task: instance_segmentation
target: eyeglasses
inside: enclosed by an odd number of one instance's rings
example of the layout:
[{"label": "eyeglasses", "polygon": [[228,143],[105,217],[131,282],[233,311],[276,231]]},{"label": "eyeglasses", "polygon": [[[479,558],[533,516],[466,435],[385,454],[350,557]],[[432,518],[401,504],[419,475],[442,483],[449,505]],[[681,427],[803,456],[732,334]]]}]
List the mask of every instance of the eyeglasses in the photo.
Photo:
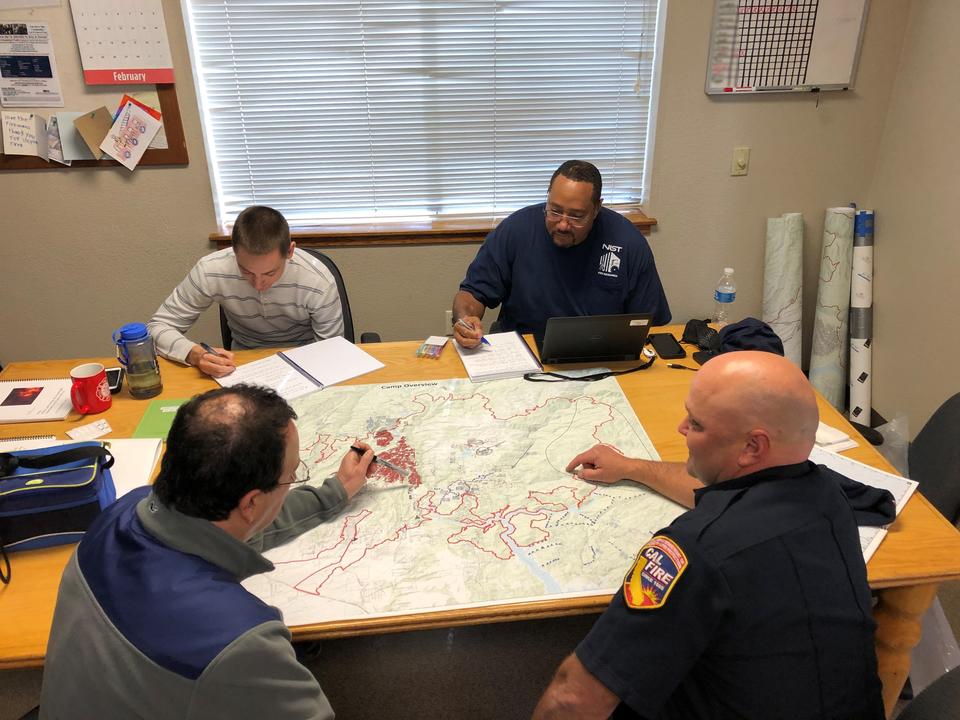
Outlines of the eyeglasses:
[{"label": "eyeglasses", "polygon": [[292,481],[282,482],[278,482],[278,485],[290,485],[306,483],[310,480],[310,476],[309,469],[305,462],[301,459],[294,473],[294,478]]},{"label": "eyeglasses", "polygon": [[565,219],[570,226],[574,227],[581,228],[590,223],[592,219],[590,215],[579,217],[569,215],[545,206],[544,213],[547,219],[553,222],[559,222]]}]

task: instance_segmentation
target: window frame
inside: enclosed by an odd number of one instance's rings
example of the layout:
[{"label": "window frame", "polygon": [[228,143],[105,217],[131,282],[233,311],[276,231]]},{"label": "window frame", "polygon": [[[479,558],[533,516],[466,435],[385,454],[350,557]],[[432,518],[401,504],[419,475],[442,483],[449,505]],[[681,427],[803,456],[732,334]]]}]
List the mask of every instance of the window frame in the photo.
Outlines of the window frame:
[{"label": "window frame", "polygon": [[[292,236],[299,244],[310,247],[343,247],[472,244],[481,243],[486,235],[517,207],[496,216],[448,216],[426,221],[336,222],[321,224],[302,224],[294,220],[290,222]],[[657,223],[656,218],[647,215],[643,209],[650,196],[656,124],[659,107],[659,94],[663,57],[662,51],[668,0],[651,0],[656,6],[655,36],[651,46],[652,60],[650,67],[649,105],[643,149],[645,155],[640,190],[641,197],[637,202],[605,204],[609,208],[621,213],[642,232],[648,234]],[[202,106],[198,102],[203,128],[207,167],[210,177],[212,199],[220,227],[209,235],[209,241],[219,247],[229,246],[232,223],[224,223],[220,217],[222,204],[218,196],[219,183],[214,165],[215,157]],[[194,41],[191,37],[187,42],[197,98],[203,93],[198,71]],[[188,37],[192,32],[189,19],[190,0],[180,0]],[[550,179],[545,176],[544,187]]]}]

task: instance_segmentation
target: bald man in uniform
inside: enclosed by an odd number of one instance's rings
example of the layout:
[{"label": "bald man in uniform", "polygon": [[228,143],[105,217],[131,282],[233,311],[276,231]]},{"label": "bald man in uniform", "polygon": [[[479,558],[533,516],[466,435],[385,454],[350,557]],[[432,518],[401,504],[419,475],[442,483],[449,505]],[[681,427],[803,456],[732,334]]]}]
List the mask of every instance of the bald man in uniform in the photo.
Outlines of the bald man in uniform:
[{"label": "bald man in uniform", "polygon": [[636,481],[692,508],[646,542],[610,605],[574,652],[563,662],[534,712],[535,719],[629,717],[694,720],[701,718],[882,719],[883,711],[875,652],[870,597],[855,519],[835,473],[808,461],[818,422],[818,408],[809,382],[791,362],[770,353],[743,351],[718,356],[702,367],[691,385],[680,430],[690,454],[686,463],[651,462],[628,458],[605,446],[596,446],[574,458],[567,469],[592,482]]}]

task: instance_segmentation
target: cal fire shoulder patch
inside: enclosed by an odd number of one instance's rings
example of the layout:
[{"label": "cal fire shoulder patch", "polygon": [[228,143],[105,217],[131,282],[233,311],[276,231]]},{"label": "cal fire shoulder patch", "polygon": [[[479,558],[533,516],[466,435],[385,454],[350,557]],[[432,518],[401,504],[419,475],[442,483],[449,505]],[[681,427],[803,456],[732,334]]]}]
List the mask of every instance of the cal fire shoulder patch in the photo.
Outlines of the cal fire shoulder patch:
[{"label": "cal fire shoulder patch", "polygon": [[624,579],[624,597],[628,607],[639,610],[657,609],[663,606],[677,581],[687,567],[688,560],[682,549],[669,537],[660,535],[652,537],[641,549],[633,566]]}]

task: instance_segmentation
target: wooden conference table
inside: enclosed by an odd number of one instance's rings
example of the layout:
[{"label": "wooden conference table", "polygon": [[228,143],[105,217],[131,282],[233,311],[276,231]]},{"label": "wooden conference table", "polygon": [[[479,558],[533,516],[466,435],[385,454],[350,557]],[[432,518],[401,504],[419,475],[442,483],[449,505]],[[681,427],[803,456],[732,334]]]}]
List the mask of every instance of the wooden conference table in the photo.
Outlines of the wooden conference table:
[{"label": "wooden conference table", "polygon": [[[914,494],[867,566],[870,585],[876,592],[877,652],[888,717],[909,671],[910,652],[920,636],[920,617],[930,605],[940,582],[960,577],[960,534],[918,493]],[[59,579],[74,546],[61,547],[11,554],[13,581],[0,590],[0,669],[42,666],[44,658]],[[292,628],[294,639],[326,639],[555,617],[597,613],[607,606],[609,595],[377,618],[334,622]],[[684,415],[683,401],[693,373],[668,368],[659,359],[650,369],[617,378],[635,412],[664,460],[686,460],[686,445],[676,429]],[[348,382],[354,384],[466,377],[453,347],[446,347],[438,360],[415,358],[416,342],[389,342],[364,346],[365,350],[383,362],[386,367]],[[0,438],[49,433],[66,440],[65,431],[105,416],[113,431],[102,439],[131,437],[149,403],[131,398],[125,385],[106,413],[92,417],[70,416],[66,421],[0,425]],[[160,397],[183,398],[217,386],[196,370],[160,360],[164,390]],[[3,380],[67,376],[71,368],[87,359],[11,363],[0,375]],[[861,446],[844,454],[886,471],[895,471],[871,446],[861,440]],[[845,418],[820,398],[821,418],[828,424],[855,435]],[[269,355],[268,350],[238,352],[241,363]],[[108,366],[116,363],[112,358],[95,358]],[[684,364],[697,366],[689,357]],[[670,327],[678,335],[681,328]]]}]

